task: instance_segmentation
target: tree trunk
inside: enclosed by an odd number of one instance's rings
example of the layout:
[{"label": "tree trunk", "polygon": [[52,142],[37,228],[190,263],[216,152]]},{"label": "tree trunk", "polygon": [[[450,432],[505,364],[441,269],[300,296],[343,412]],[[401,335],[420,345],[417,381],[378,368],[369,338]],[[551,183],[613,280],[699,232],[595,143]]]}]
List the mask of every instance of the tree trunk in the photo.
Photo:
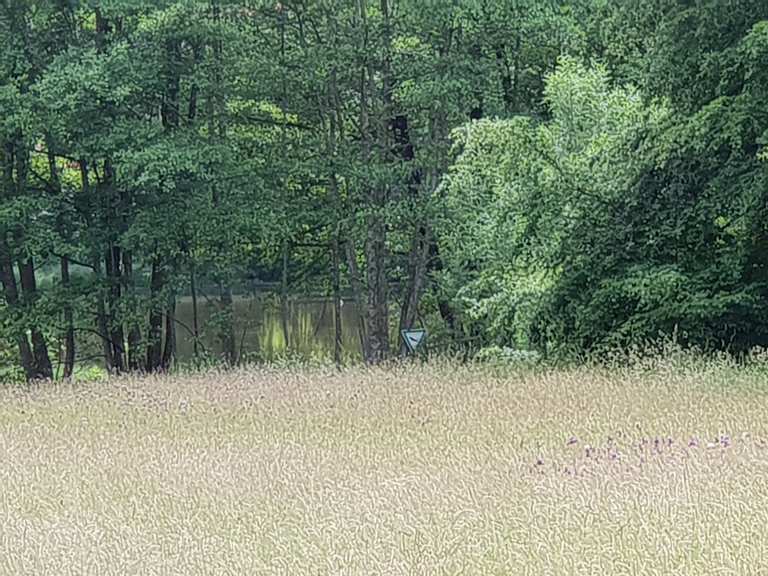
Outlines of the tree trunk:
[{"label": "tree trunk", "polygon": [[384,360],[389,356],[389,332],[388,287],[387,282],[386,231],[381,214],[375,214],[368,218],[368,227],[366,243],[367,285],[367,301],[368,353],[367,362],[376,364]]},{"label": "tree trunk", "polygon": [[[426,270],[429,254],[430,235],[428,225],[424,216],[418,216],[419,211],[415,210],[417,217],[408,260],[406,288],[402,296],[401,310],[399,322],[399,334],[403,330],[412,328],[418,316],[418,306],[426,278]],[[397,114],[392,120],[391,125],[394,144],[394,154],[407,166],[412,166],[415,158],[415,151],[410,135],[408,117],[404,114]],[[421,208],[422,175],[420,170],[411,168],[407,189],[409,197],[416,208]],[[406,356],[408,352],[406,344],[401,339],[400,344],[400,356]]]},{"label": "tree trunk", "polygon": [[[113,369],[112,355],[113,349],[110,340],[110,333],[101,275],[101,257],[94,254],[91,258],[94,282],[96,286],[96,328],[101,340],[105,369],[111,373]],[[90,226],[94,225],[89,216],[97,211],[96,205],[97,199],[90,186],[89,165],[85,158],[79,160],[82,192],[87,204],[87,208],[84,212]]]},{"label": "tree trunk", "polygon": [[[437,300],[438,310],[442,319],[448,327],[452,338],[454,342],[458,341],[460,328],[450,303],[438,293]],[[430,273],[439,272],[444,269],[438,246],[433,237],[429,245],[429,251],[428,268]]]},{"label": "tree trunk", "polygon": [[[128,344],[127,357],[128,369],[131,371],[139,371],[141,368],[141,331],[139,323],[135,318],[128,319]],[[133,260],[131,252],[127,250],[123,250],[122,255],[123,271],[123,284],[126,294],[130,296],[134,307],[136,307],[134,290],[133,269]]]},{"label": "tree trunk", "polygon": [[[34,380],[35,374],[34,359],[26,331],[23,327],[21,316],[18,287],[13,267],[13,258],[5,230],[0,228],[0,283],[2,283],[4,296],[8,313],[14,324],[15,339],[19,349],[19,357],[27,380]],[[0,149],[0,158],[2,162],[3,175],[2,188],[0,192],[0,201],[12,197],[15,193],[14,171],[13,167],[14,159],[14,147],[13,142],[5,142]]]},{"label": "tree trunk", "polygon": [[[104,359],[105,368],[109,373],[113,373],[113,348],[110,341],[109,330],[106,307],[102,288],[99,286],[97,290],[97,330],[101,338],[102,344],[102,351]],[[96,274],[97,281],[100,281],[98,271]]]},{"label": "tree trunk", "polygon": [[[222,74],[223,66],[223,44],[220,38],[216,38],[212,43],[213,55],[212,77],[209,82],[208,99],[208,134],[210,141],[220,143],[225,139],[227,130],[226,107]],[[235,365],[237,361],[237,353],[232,290],[226,279],[227,274],[220,271],[219,290],[220,310],[223,322],[219,335],[225,360],[230,365]],[[214,181],[212,185],[212,202],[215,214],[218,218],[221,205],[221,192],[218,182]],[[211,13],[214,24],[218,25],[221,20],[221,8],[218,0],[211,0]]]},{"label": "tree trunk", "polygon": [[163,304],[161,300],[162,292],[165,285],[165,271],[163,266],[156,258],[152,263],[150,283],[150,303],[149,328],[147,342],[147,351],[145,368],[147,372],[155,372],[161,369],[162,365],[162,354]]},{"label": "tree trunk", "polygon": [[290,350],[289,329],[289,312],[288,289],[288,275],[289,253],[289,245],[285,238],[282,244],[282,266],[281,289],[280,297],[281,311],[281,322],[286,351]]},{"label": "tree trunk", "polygon": [[342,356],[342,328],[341,305],[340,282],[340,249],[339,245],[338,230],[334,234],[332,242],[332,285],[334,308],[334,362],[337,368],[341,368]]},{"label": "tree trunk", "polygon": [[340,111],[337,81],[337,70],[333,68],[330,75],[328,102],[329,111],[328,118],[328,129],[327,152],[330,163],[329,172],[331,192],[336,223],[332,238],[332,286],[334,309],[334,362],[337,368],[341,368],[342,356],[342,327],[340,283],[340,259],[341,214],[342,210],[338,184],[336,160],[337,160],[338,144],[341,128],[338,115]]},{"label": "tree trunk", "polygon": [[[384,221],[384,212],[386,197],[386,188],[380,183],[373,183],[365,191],[367,213],[366,218],[367,235],[365,245],[367,292],[365,362],[374,364],[384,360],[389,354],[388,303],[386,237],[386,227]],[[361,153],[363,165],[369,167],[372,159],[371,133],[379,137],[378,145],[384,161],[388,154],[388,131],[386,125],[390,111],[389,76],[389,61],[388,48],[380,74],[382,78],[382,111],[372,127],[369,100],[373,100],[375,92],[374,80],[377,74],[369,57],[367,8],[363,0],[358,0],[357,5],[361,42],[360,51],[364,58],[360,72],[360,117]],[[381,0],[382,14],[384,18],[384,45],[389,44],[389,13],[387,0]]]},{"label": "tree trunk", "polygon": [[65,292],[65,302],[63,308],[65,328],[64,341],[63,370],[63,377],[65,380],[71,378],[74,369],[76,350],[73,315],[72,307],[69,300],[70,279],[69,268],[69,259],[65,256],[60,259],[60,270],[62,286]]},{"label": "tree trunk", "polygon": [[[46,342],[44,337],[38,326],[33,321],[30,325],[30,330],[34,359],[36,378],[47,379],[53,379],[53,372]],[[27,306],[34,306],[38,299],[34,266],[33,261],[30,257],[18,263],[19,269],[19,274],[23,297]]]},{"label": "tree trunk", "polygon": [[233,298],[231,289],[227,283],[221,282],[219,287],[220,289],[220,301],[223,324],[220,334],[220,338],[225,359],[230,366],[237,365],[236,336],[234,326],[234,313]]},{"label": "tree trunk", "polygon": [[[9,315],[15,323],[19,323],[20,317],[18,288],[8,245],[4,237],[0,237],[0,281],[3,287],[6,304]],[[17,325],[15,338],[19,349],[20,360],[27,380],[32,380],[36,378],[35,363],[31,347],[25,330]]]},{"label": "tree trunk", "polygon": [[194,359],[197,360],[199,356],[199,328],[198,307],[198,303],[196,279],[196,270],[194,262],[192,262],[190,272],[190,286],[192,302],[193,337],[194,339],[193,345],[194,355]]},{"label": "tree trunk", "polygon": [[352,239],[346,240],[346,247],[347,263],[349,271],[349,278],[352,289],[359,322],[359,334],[361,345],[361,352],[364,360],[369,359],[369,344],[366,314],[366,298],[361,279],[358,267],[356,250]]},{"label": "tree trunk", "polygon": [[[369,363],[378,363],[386,359],[390,353],[389,326],[387,229],[385,220],[388,185],[379,183],[369,190],[369,204],[365,250],[367,267],[368,311]],[[371,95],[375,92],[374,79],[378,74],[381,78],[381,108],[374,127],[381,161],[386,164],[391,160],[391,146],[390,129],[393,113],[390,44],[391,40],[391,30],[389,0],[379,0],[383,20],[382,33],[382,40],[384,55],[380,73],[373,72],[371,59],[369,61],[368,79]]]},{"label": "tree trunk", "polygon": [[175,294],[170,294],[167,309],[165,315],[165,341],[162,359],[162,369],[166,371],[171,369],[176,358],[177,352],[175,321],[176,303]]},{"label": "tree trunk", "polygon": [[105,259],[105,266],[108,285],[108,295],[106,308],[110,330],[110,343],[112,347],[112,360],[114,373],[120,373],[124,371],[126,366],[125,355],[124,331],[119,315],[119,303],[121,296],[121,290],[124,280],[121,268],[121,249],[117,246],[113,246],[107,249]]},{"label": "tree trunk", "polygon": [[105,36],[111,31],[109,20],[105,18],[100,8],[96,7],[95,10],[95,28],[96,34],[95,41],[97,52],[103,52],[106,42]]},{"label": "tree trunk", "polygon": [[[400,331],[412,328],[418,317],[418,305],[425,284],[430,245],[430,235],[426,225],[418,227],[413,239],[411,251],[409,258],[409,271],[407,285],[402,304],[399,326]],[[406,356],[407,348],[403,341],[400,347],[400,356]]]},{"label": "tree trunk", "polygon": [[[152,262],[150,282],[150,308],[146,358],[146,372],[153,372],[168,369],[175,353],[175,299],[172,295],[163,298],[168,279],[168,270],[162,256],[156,256]],[[172,133],[179,127],[180,115],[179,103],[180,83],[181,48],[179,39],[167,38],[165,45],[165,84],[160,107],[160,115],[161,123],[166,133]],[[163,346],[163,327],[165,323],[165,346]]]},{"label": "tree trunk", "polygon": [[178,128],[180,117],[179,110],[180,76],[179,67],[181,63],[181,51],[180,42],[175,39],[168,39],[166,43],[167,67],[166,84],[161,106],[161,122],[165,129],[169,131]]}]

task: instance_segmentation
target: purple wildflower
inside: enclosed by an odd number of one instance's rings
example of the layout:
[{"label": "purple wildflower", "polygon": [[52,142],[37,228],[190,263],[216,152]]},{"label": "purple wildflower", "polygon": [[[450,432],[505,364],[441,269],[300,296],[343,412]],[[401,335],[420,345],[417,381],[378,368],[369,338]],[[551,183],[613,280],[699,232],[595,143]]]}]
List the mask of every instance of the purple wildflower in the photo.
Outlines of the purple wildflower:
[{"label": "purple wildflower", "polygon": [[578,439],[574,436],[572,436],[568,439],[567,444],[568,446],[578,443]]},{"label": "purple wildflower", "polygon": [[691,437],[691,438],[688,443],[688,446],[691,447],[698,447],[699,445],[699,439],[696,437]]}]

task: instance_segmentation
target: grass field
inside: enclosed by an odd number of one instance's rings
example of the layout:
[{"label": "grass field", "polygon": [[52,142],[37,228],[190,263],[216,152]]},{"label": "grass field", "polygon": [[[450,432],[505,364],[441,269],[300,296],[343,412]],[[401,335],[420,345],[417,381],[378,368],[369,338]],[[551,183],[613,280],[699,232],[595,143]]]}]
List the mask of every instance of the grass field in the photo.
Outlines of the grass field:
[{"label": "grass field", "polygon": [[0,389],[0,575],[353,575],[698,574],[768,575],[768,361],[740,369],[725,361],[703,362],[682,357],[624,369],[587,368],[514,372],[444,363],[377,370],[353,368],[339,374],[329,368],[258,368],[228,373],[141,379],[117,379],[101,383]]}]

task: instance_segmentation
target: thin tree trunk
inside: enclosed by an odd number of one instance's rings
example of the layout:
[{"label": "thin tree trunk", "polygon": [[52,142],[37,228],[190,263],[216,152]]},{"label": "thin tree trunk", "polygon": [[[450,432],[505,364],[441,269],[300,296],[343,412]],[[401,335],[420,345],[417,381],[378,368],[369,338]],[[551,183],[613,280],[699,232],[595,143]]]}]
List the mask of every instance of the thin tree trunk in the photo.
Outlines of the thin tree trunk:
[{"label": "thin tree trunk", "polygon": [[175,321],[176,303],[175,294],[170,294],[165,317],[165,341],[162,359],[162,369],[166,371],[171,369],[176,358],[177,352]]},{"label": "thin tree trunk", "polygon": [[[223,67],[223,45],[220,38],[216,38],[212,43],[214,63],[212,69],[212,77],[208,94],[208,129],[211,142],[221,142],[225,139],[227,130],[226,111],[222,73]],[[234,311],[232,290],[226,279],[226,274],[219,275],[225,278],[219,280],[220,303],[223,323],[219,336],[226,361],[231,365],[235,365],[237,361],[237,351],[234,321]],[[218,213],[221,207],[221,192],[218,183],[214,181],[212,187],[212,202],[214,210]],[[218,0],[211,0],[211,13],[214,24],[218,25],[221,20],[221,8]]]},{"label": "thin tree trunk", "polygon": [[[109,333],[106,308],[105,303],[101,275],[101,258],[97,255],[92,255],[91,262],[94,282],[96,286],[96,324],[97,332],[101,339],[105,369],[109,372],[113,371],[112,354],[113,350],[109,338]],[[83,195],[86,199],[88,207],[84,212],[87,220],[96,210],[95,206],[96,200],[90,186],[89,165],[86,159],[81,158],[79,162],[81,180],[81,184]],[[90,221],[88,225],[94,225]]]},{"label": "thin tree trunk", "polygon": [[361,345],[362,358],[367,361],[370,355],[367,323],[366,314],[366,296],[362,284],[357,261],[356,249],[352,240],[348,239],[346,242],[346,247],[347,263],[349,271],[349,278],[352,289],[359,322],[359,334]]},{"label": "thin tree trunk", "polygon": [[60,260],[60,270],[62,286],[65,292],[65,301],[63,306],[65,330],[64,339],[63,377],[65,380],[71,378],[74,368],[76,352],[76,348],[73,315],[71,304],[69,302],[70,277],[69,270],[69,261],[68,257],[64,256]]},{"label": "thin tree trunk", "polygon": [[[102,350],[104,358],[105,368],[109,373],[113,373],[113,348],[110,341],[106,307],[102,287],[98,285],[97,290],[97,330],[101,338],[102,344]],[[94,264],[94,272],[97,282],[100,282],[100,264]]]},{"label": "thin tree trunk", "polygon": [[113,371],[119,374],[125,370],[125,340],[123,327],[119,317],[118,303],[121,297],[121,288],[124,281],[121,269],[121,251],[119,247],[113,246],[107,249],[105,260],[105,266],[108,283],[108,298],[107,313],[109,321],[112,351]]},{"label": "thin tree trunk", "polygon": [[234,326],[234,309],[232,291],[228,284],[221,282],[219,287],[220,289],[220,295],[221,311],[223,315],[223,326],[220,337],[225,358],[228,364],[232,366],[237,364],[236,336]]},{"label": "thin tree trunk", "polygon": [[[425,284],[430,244],[430,235],[426,226],[419,226],[414,236],[409,261],[409,274],[407,286],[401,308],[399,331],[412,328],[418,316],[418,305]],[[407,348],[402,341],[400,348],[400,356],[406,356]]]},{"label": "thin tree trunk", "polygon": [[[330,178],[333,202],[337,218],[337,223],[332,238],[332,284],[334,311],[334,362],[337,368],[341,368],[342,356],[342,327],[340,283],[340,227],[339,217],[341,209],[335,165],[332,164]],[[330,122],[329,149],[331,159],[335,161],[336,141],[336,124],[335,117],[332,113]],[[335,69],[332,74],[335,92]]]},{"label": "thin tree trunk", "polygon": [[[190,89],[187,113],[187,120],[189,124],[192,124],[196,118],[197,114],[198,103],[199,87],[197,82],[193,82]],[[201,45],[195,41],[192,46],[193,58],[195,70],[199,66],[201,57]]]},{"label": "thin tree trunk", "polygon": [[100,8],[96,7],[95,10],[95,28],[96,32],[95,43],[98,52],[102,52],[104,49],[106,41],[105,36],[110,30],[110,25],[108,20],[104,16]]},{"label": "thin tree trunk", "polygon": [[[98,312],[99,318],[99,331],[103,333],[105,360],[111,373],[122,373],[126,367],[124,330],[119,319],[118,309],[123,280],[121,272],[120,248],[115,246],[115,239],[119,233],[119,224],[115,206],[115,176],[111,160],[107,157],[103,163],[103,177],[96,187],[97,201],[100,205],[99,209],[104,219],[104,225],[108,235],[106,249],[103,256],[106,282],[106,289],[100,296]],[[97,6],[95,10],[96,46],[98,52],[104,52],[106,48],[107,35],[114,29],[114,23]],[[99,162],[94,162],[95,168]]]},{"label": "thin tree trunk", "polygon": [[[130,318],[128,322],[128,344],[127,357],[128,369],[131,371],[137,371],[141,369],[141,331],[139,322],[134,318]],[[130,296],[134,307],[136,307],[134,289],[133,266],[133,258],[131,252],[127,250],[123,250],[122,255],[123,271],[123,284],[126,294]]]},{"label": "thin tree trunk", "polygon": [[195,360],[197,360],[199,356],[199,329],[198,306],[198,301],[196,279],[196,270],[194,262],[192,262],[190,270],[190,286],[192,301],[193,339],[194,337],[193,347]]},{"label": "thin tree trunk", "polygon": [[[366,14],[367,8],[363,0],[357,0],[357,8],[361,26],[361,39],[360,54],[364,55],[360,68],[360,101],[359,118],[361,149],[361,158],[363,166],[368,167],[370,163],[371,148],[368,103],[368,64],[366,60],[369,52],[368,41],[367,18]],[[354,294],[360,320],[361,347],[364,361],[369,363],[371,355],[371,346],[368,313],[368,299],[363,290],[362,279],[358,269],[356,249],[350,237],[347,243],[347,255],[350,273],[350,279]],[[364,193],[367,202],[369,193],[365,188]]]},{"label": "thin tree trunk", "polygon": [[367,295],[367,319],[369,347],[367,362],[372,363],[379,363],[389,356],[388,295],[386,261],[386,233],[380,214],[369,219],[366,243],[367,284],[368,288]]},{"label": "thin tree trunk", "polygon": [[[146,372],[153,372],[169,368],[175,354],[175,298],[172,294],[164,296],[168,281],[168,256],[156,256],[152,262],[150,285],[150,307],[146,363]],[[166,65],[165,70],[165,84],[160,109],[161,122],[166,133],[171,133],[178,129],[180,118],[179,98],[180,86],[181,45],[179,40],[168,38],[165,44]],[[165,348],[163,344],[163,328],[165,324]]]},{"label": "thin tree trunk", "polygon": [[96,319],[97,331],[101,339],[105,368],[111,374],[113,370],[113,348],[110,339],[110,334],[107,310],[104,295],[104,288],[101,275],[101,259],[95,256],[92,260],[93,275],[96,286]]},{"label": "thin tree trunk", "polygon": [[515,51],[513,79],[512,110],[512,114],[522,114],[524,111],[520,109],[520,60],[522,51],[521,48],[521,31],[518,29],[515,42]]},{"label": "thin tree trunk", "polygon": [[[193,338],[193,352],[194,360],[197,361],[199,357],[199,327],[198,306],[196,278],[196,267],[194,257],[190,253],[190,286],[192,302]],[[189,124],[193,123],[197,116],[199,85],[195,82],[191,85],[187,117]],[[196,43],[192,46],[195,69],[199,65],[201,54],[201,45]]]},{"label": "thin tree trunk", "polygon": [[336,223],[332,238],[332,284],[334,311],[334,361],[337,369],[341,367],[342,357],[342,327],[340,283],[340,267],[341,203],[337,175],[336,159],[341,128],[338,121],[339,104],[336,68],[333,68],[330,75],[329,90],[328,138],[327,151],[330,164],[330,183]]},{"label": "thin tree trunk", "polygon": [[[386,190],[378,183],[366,189],[367,208],[366,221],[367,232],[365,246],[367,291],[367,307],[366,311],[367,339],[365,357],[366,363],[377,363],[385,359],[389,354],[388,301],[386,241],[386,227],[383,219],[386,196]],[[378,143],[383,157],[387,154],[387,140],[386,119],[389,113],[389,63],[387,54],[381,73],[383,88],[383,109],[375,126],[371,126],[369,106],[369,100],[374,98],[374,79],[376,75],[371,57],[369,59],[367,8],[362,0],[358,0],[357,7],[361,30],[361,54],[365,55],[361,68],[360,93],[360,114],[361,152],[363,164],[369,167],[371,162],[371,130],[381,139]],[[384,43],[389,44],[389,13],[387,0],[382,0],[381,4],[384,21]]]},{"label": "thin tree trunk", "polygon": [[340,251],[338,235],[338,231],[335,231],[332,243],[332,284],[334,308],[334,361],[337,368],[341,368],[342,356],[342,328],[341,305],[340,282]]},{"label": "thin tree trunk", "polygon": [[[402,296],[401,310],[399,324],[399,331],[412,328],[418,316],[418,306],[425,281],[426,269],[429,253],[430,234],[426,218],[422,216],[417,219],[412,239],[407,272],[406,288]],[[415,155],[414,147],[410,137],[408,117],[403,114],[398,114],[393,119],[391,124],[396,154],[406,166],[412,165]],[[409,195],[415,206],[420,207],[421,203],[420,195],[422,180],[421,171],[417,169],[412,169],[407,188]],[[408,351],[406,344],[401,339],[400,344],[400,356],[406,356]]]},{"label": "thin tree trunk", "polygon": [[282,265],[281,288],[280,298],[281,308],[281,322],[286,350],[290,350],[291,346],[289,338],[289,312],[288,289],[288,275],[289,253],[289,245],[285,238],[282,244]]},{"label": "thin tree trunk", "polygon": [[147,354],[145,367],[147,372],[154,372],[159,370],[162,366],[162,345],[163,311],[164,305],[161,299],[162,291],[165,285],[165,270],[161,263],[155,258],[152,263],[150,282],[150,303],[149,328],[147,342]]},{"label": "thin tree trunk", "polygon": [[[286,10],[281,6],[277,13],[280,38],[280,52],[281,84],[280,105],[283,121],[280,132],[280,143],[282,147],[286,147],[287,101],[287,85],[285,52],[286,44],[285,26],[286,22]],[[287,237],[282,238],[282,269],[280,298],[281,314],[281,323],[286,352],[291,350],[291,343],[289,329],[288,273],[289,255],[289,245]],[[288,176],[283,179],[283,186],[287,188]]]},{"label": "thin tree trunk", "polygon": [[[388,187],[379,183],[370,190],[370,202],[366,244],[367,283],[368,289],[369,362],[378,363],[386,359],[390,353],[389,326],[389,312],[387,233],[385,215]],[[393,114],[390,60],[391,25],[390,21],[389,0],[381,0],[380,4],[383,21],[383,47],[385,52],[380,72],[382,86],[381,93],[382,106],[375,129],[378,139],[381,161],[385,163],[389,161],[390,146],[389,125]],[[373,62],[369,60],[368,81],[373,95],[374,90],[373,83],[375,74],[371,67]]]}]

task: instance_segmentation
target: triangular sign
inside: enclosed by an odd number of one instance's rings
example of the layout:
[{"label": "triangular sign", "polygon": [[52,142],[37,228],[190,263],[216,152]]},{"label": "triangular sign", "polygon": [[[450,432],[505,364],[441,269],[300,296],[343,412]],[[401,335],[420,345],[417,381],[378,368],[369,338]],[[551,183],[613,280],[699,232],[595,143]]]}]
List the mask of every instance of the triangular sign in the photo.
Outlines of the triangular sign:
[{"label": "triangular sign", "polygon": [[411,353],[415,353],[418,348],[424,343],[427,334],[426,330],[420,329],[413,329],[411,330],[402,330],[401,335],[407,347]]}]

